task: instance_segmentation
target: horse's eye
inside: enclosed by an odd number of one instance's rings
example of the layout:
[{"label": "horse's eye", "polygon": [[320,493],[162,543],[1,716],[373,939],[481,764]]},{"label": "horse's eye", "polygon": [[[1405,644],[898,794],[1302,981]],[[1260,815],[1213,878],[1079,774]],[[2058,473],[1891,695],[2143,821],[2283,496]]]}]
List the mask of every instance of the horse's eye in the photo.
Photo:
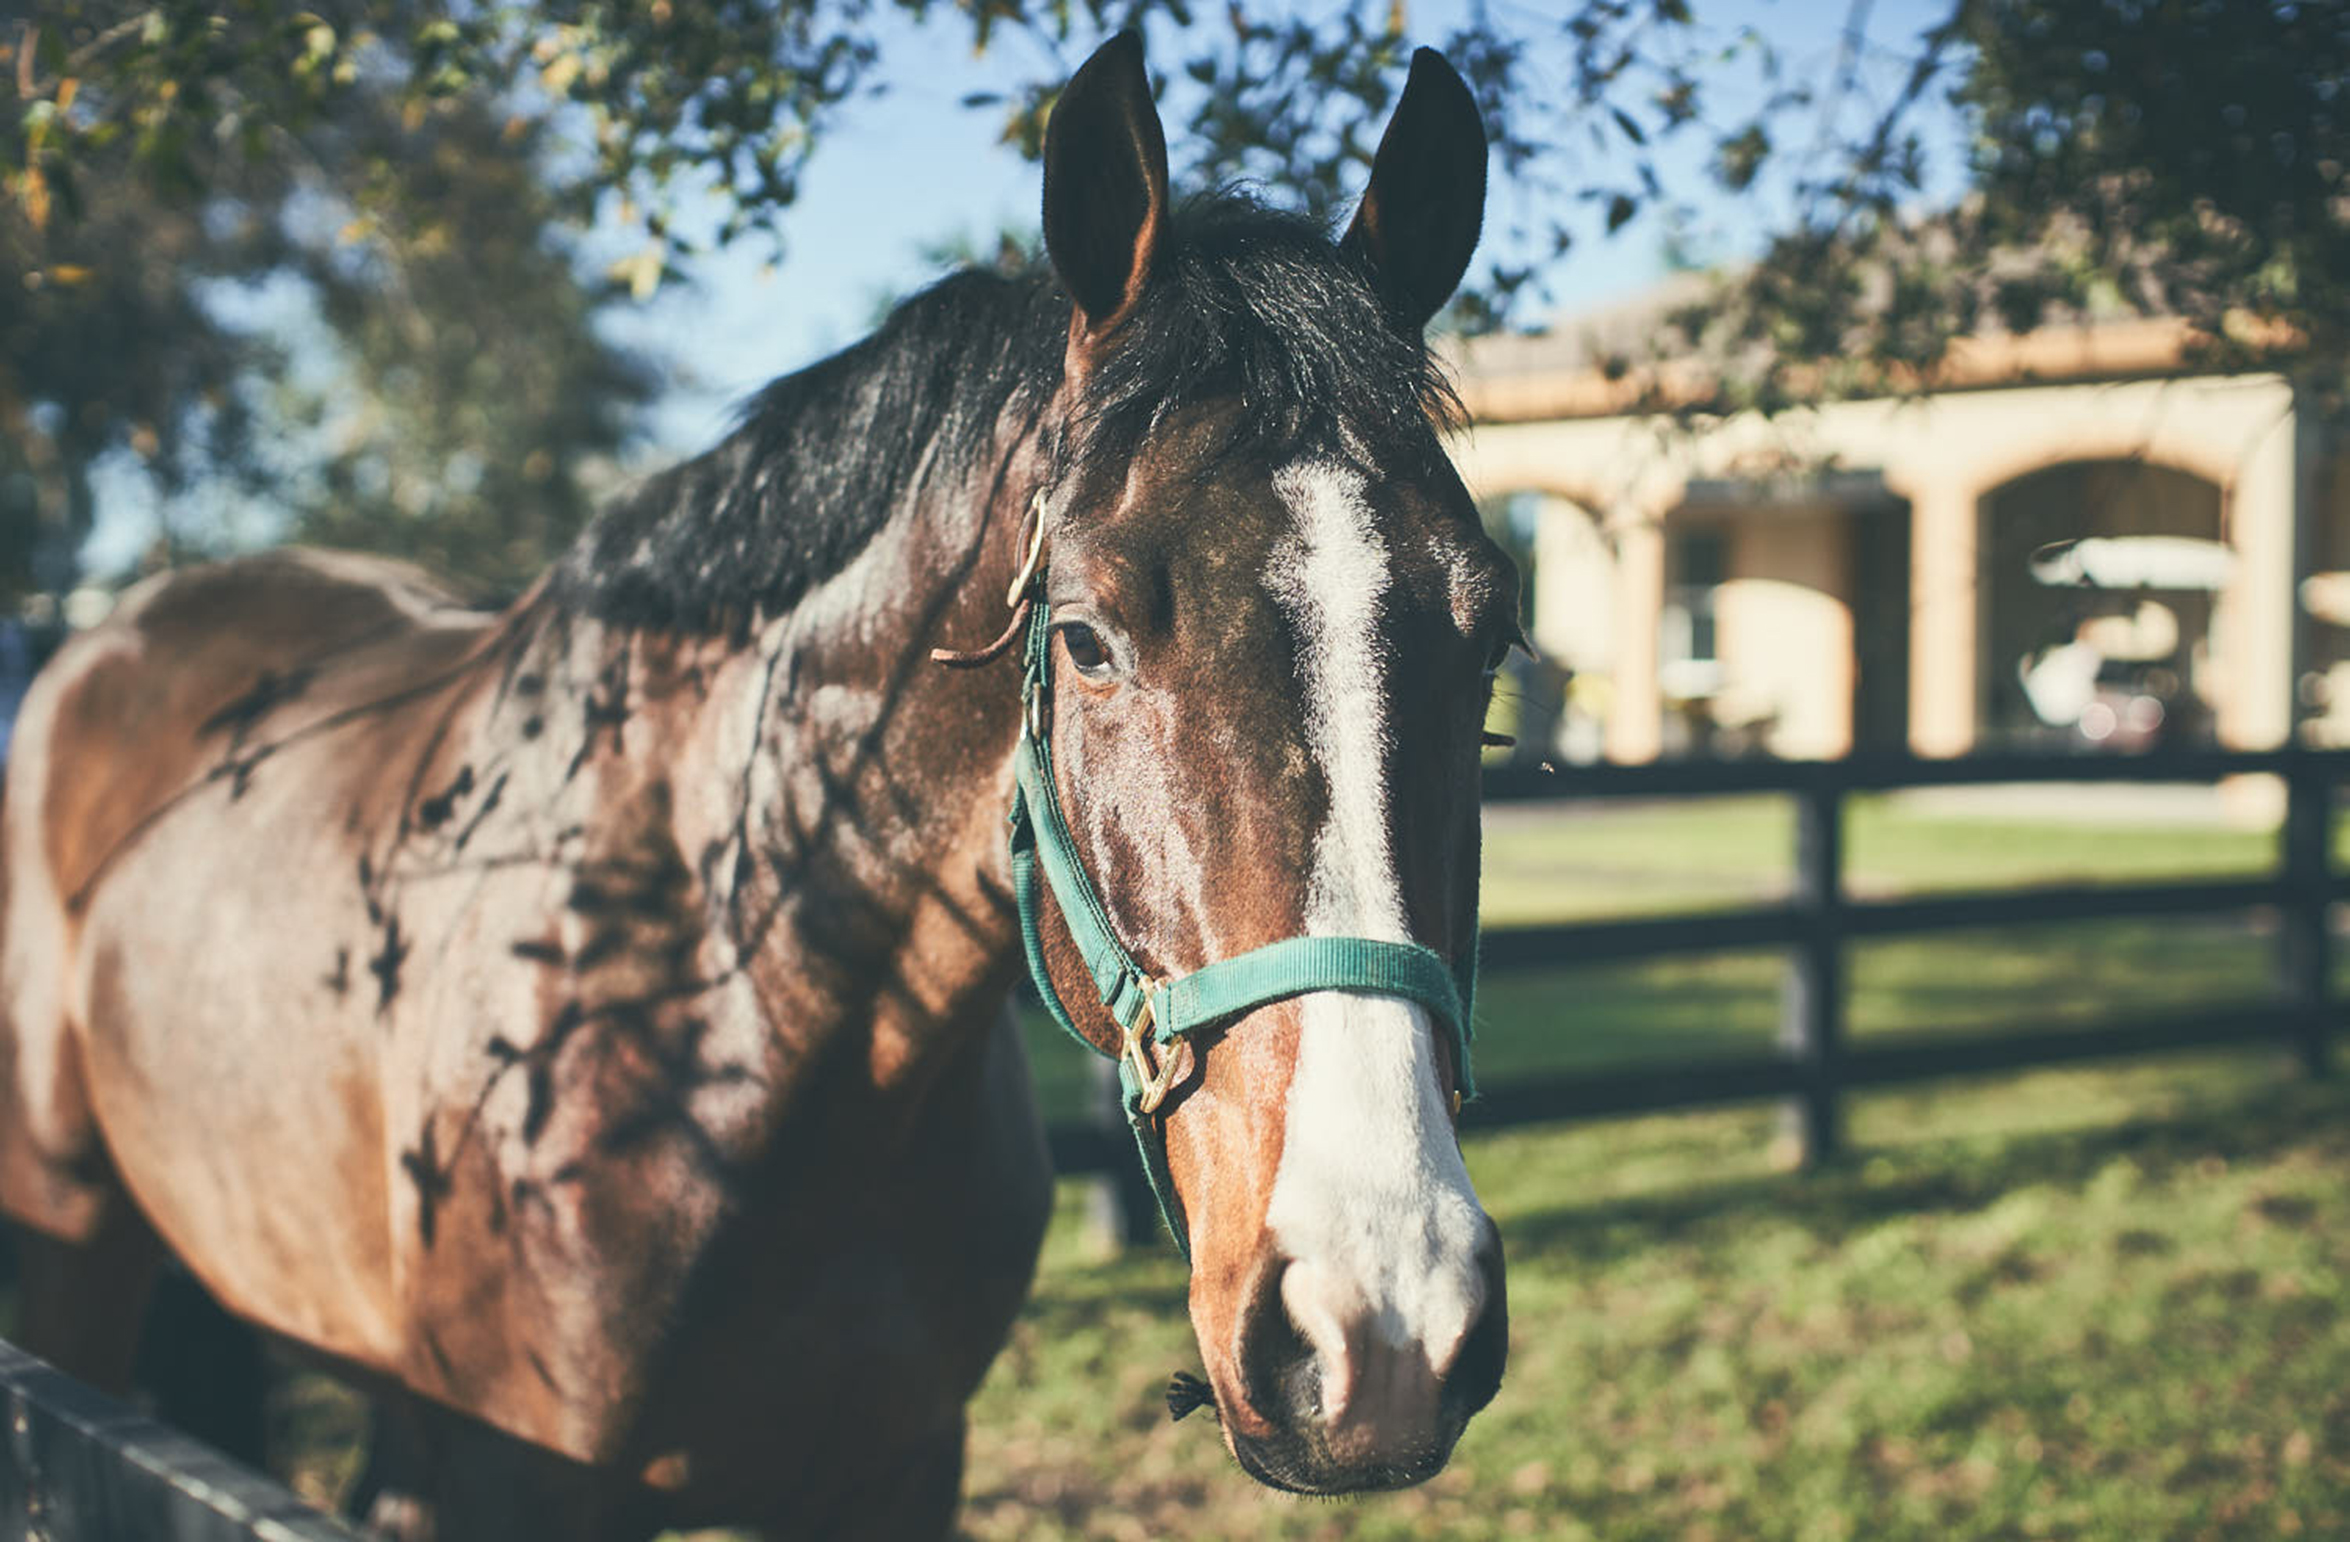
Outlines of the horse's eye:
[{"label": "horse's eye", "polygon": [[1107,674],[1110,668],[1110,658],[1099,637],[1090,627],[1082,623],[1070,622],[1060,628],[1061,638],[1073,665],[1083,675],[1097,678]]}]

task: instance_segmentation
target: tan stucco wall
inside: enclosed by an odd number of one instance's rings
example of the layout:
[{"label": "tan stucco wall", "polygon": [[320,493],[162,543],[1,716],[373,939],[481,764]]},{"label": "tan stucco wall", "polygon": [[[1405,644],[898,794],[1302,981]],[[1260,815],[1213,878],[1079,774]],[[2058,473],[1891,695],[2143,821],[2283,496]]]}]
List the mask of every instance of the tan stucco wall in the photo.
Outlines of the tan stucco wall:
[{"label": "tan stucco wall", "polygon": [[2292,538],[2296,435],[2289,388],[2280,377],[2261,375],[2033,386],[1960,392],[1911,400],[1838,403],[1764,418],[1749,414],[1691,431],[1657,419],[1606,417],[1477,425],[1456,439],[1453,452],[1473,492],[1482,497],[1522,490],[1553,492],[1597,513],[1615,549],[1616,667],[1607,745],[1610,759],[1642,760],[1658,751],[1662,708],[1655,685],[1656,622],[1664,585],[1662,522],[1683,503],[1691,479],[1757,477],[1805,466],[1881,472],[1889,492],[1910,503],[1912,524],[1910,741],[1921,754],[1963,754],[1975,741],[1978,635],[1975,553],[1979,500],[2003,482],[2044,467],[2082,460],[2139,458],[2204,477],[2221,488],[2225,532],[2244,558],[2223,601],[2215,645],[2227,677],[2218,716],[2221,742],[2246,748],[2280,743],[2291,724]]},{"label": "tan stucco wall", "polygon": [[1533,559],[1539,578],[1535,586],[1531,639],[1546,658],[1576,673],[1608,673],[1615,667],[1615,561],[1612,547],[1595,514],[1580,505],[1554,494],[1541,501],[1535,533]]},{"label": "tan stucco wall", "polygon": [[1719,655],[1724,673],[1722,697],[1744,709],[1768,712],[1776,721],[1766,740],[1772,753],[1789,758],[1827,758],[1842,755],[1852,747],[1853,639],[1849,592],[1847,516],[1836,510],[1771,511],[1767,516],[1741,521],[1731,532],[1729,575],[1717,601]]}]

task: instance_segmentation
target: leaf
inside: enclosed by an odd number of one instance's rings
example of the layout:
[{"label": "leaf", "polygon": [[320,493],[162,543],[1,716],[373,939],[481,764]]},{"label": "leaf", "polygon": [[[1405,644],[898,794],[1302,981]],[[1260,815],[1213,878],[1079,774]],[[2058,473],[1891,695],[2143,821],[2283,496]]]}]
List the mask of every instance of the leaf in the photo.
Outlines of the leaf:
[{"label": "leaf", "polygon": [[1646,135],[1635,120],[1626,112],[1620,108],[1610,108],[1613,118],[1621,132],[1635,145],[1645,147],[1647,143]]},{"label": "leaf", "polygon": [[1740,133],[1725,139],[1717,146],[1714,171],[1717,179],[1726,190],[1740,193],[1752,184],[1772,149],[1771,140],[1760,123],[1750,125]]},{"label": "leaf", "polygon": [[1606,219],[1606,231],[1612,235],[1635,217],[1638,211],[1638,204],[1631,196],[1618,192],[1610,197]]},{"label": "leaf", "polygon": [[626,287],[633,298],[640,302],[649,299],[658,288],[664,273],[664,251],[659,243],[655,242],[613,263],[608,270],[609,276]]},{"label": "leaf", "polygon": [[36,231],[45,229],[51,212],[51,202],[48,184],[40,168],[36,166],[27,166],[17,180],[18,199],[28,221]]}]

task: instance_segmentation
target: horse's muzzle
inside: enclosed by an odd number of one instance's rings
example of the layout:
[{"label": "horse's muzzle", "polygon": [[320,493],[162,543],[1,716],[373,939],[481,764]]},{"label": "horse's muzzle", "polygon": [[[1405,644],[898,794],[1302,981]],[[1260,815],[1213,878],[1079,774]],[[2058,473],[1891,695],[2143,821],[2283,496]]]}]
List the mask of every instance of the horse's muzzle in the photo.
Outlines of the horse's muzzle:
[{"label": "horse's muzzle", "polygon": [[1368,1307],[1340,1327],[1344,1353],[1333,1353],[1330,1333],[1310,1334],[1283,1300],[1282,1278],[1288,1266],[1277,1264],[1261,1278],[1242,1327],[1239,1362],[1243,1394],[1262,1428],[1257,1433],[1227,1419],[1228,1441],[1241,1467],[1264,1484],[1293,1492],[1327,1495],[1409,1487],[1441,1472],[1468,1421],[1498,1390],[1507,1356],[1508,1318],[1499,1238],[1488,1221],[1475,1260],[1484,1285],[1482,1307],[1456,1344],[1389,1343]]}]

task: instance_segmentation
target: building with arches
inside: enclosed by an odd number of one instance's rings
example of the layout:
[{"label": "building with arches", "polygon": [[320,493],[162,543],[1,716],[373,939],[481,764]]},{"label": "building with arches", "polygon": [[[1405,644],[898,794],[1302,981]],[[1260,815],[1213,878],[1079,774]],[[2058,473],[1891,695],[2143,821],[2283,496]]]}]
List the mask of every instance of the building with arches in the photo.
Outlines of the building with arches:
[{"label": "building with arches", "polygon": [[1531,554],[1534,642],[1566,678],[1564,726],[1545,752],[1629,762],[1707,750],[1815,758],[1902,745],[1934,757],[2009,746],[2140,748],[2155,741],[2270,747],[2293,733],[2350,741],[2350,632],[2303,599],[2329,592],[2320,570],[2350,568],[2350,484],[2325,462],[2322,435],[2276,373],[2198,374],[2182,323],[2131,318],[1958,343],[1930,391],[1688,425],[1631,410],[1672,375],[1603,368],[1591,342],[1570,332],[1466,344],[1455,363],[1471,422],[1454,455],[1474,494],[1509,520]]}]

